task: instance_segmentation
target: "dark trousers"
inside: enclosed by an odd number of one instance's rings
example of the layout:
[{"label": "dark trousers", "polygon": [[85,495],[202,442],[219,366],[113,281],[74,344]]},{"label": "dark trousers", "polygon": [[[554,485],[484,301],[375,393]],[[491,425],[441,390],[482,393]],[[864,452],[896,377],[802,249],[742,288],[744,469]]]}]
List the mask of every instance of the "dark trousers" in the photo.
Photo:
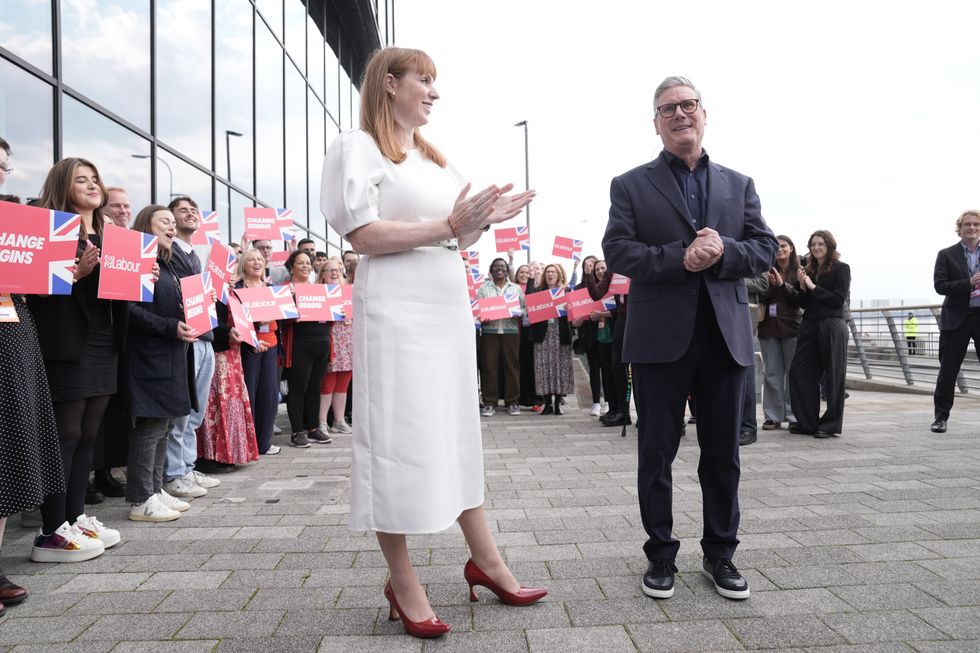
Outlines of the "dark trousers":
[{"label": "dark trousers", "polygon": [[[596,355],[597,370],[601,375],[602,391],[608,404],[609,411],[614,413],[619,411],[622,405],[622,401],[625,396],[625,387],[623,390],[623,398],[618,394],[615,388],[613,366],[613,344],[600,342],[597,344]],[[593,389],[593,397],[597,396],[596,391]],[[598,402],[594,399],[593,404]]]},{"label": "dark trousers", "polygon": [[136,417],[129,445],[127,472],[126,499],[130,504],[140,504],[162,489],[164,468],[166,460],[167,438],[171,420],[167,418],[145,417]]},{"label": "dark trousers", "polygon": [[296,433],[317,428],[319,416],[320,384],[328,363],[330,343],[327,339],[312,339],[308,340],[294,340],[292,347],[292,365],[287,371],[289,390],[287,397],[287,410],[292,432]]},{"label": "dark trousers", "polygon": [[107,406],[95,445],[93,453],[92,470],[100,470],[126,466],[128,457],[128,444],[132,428],[132,418],[123,412],[122,402],[118,394],[111,397]]},{"label": "dark trousers", "polygon": [[938,350],[940,365],[934,396],[935,417],[939,419],[948,420],[954,401],[955,384],[971,338],[977,348],[977,356],[980,361],[980,310],[972,308],[963,323],[955,330],[940,330]]},{"label": "dark trousers", "polygon": [[740,472],[738,439],[746,368],[738,365],[731,356],[717,324],[714,312],[704,291],[705,300],[700,303],[691,344],[685,354],[673,363],[633,364],[634,394],[638,415],[638,492],[642,522],[649,538],[643,547],[648,560],[676,558],[680,543],[672,535],[672,479],[671,466],[679,447],[686,400],[690,389],[698,399],[697,437],[700,448],[698,472],[703,498],[703,535],[701,544],[705,557],[732,558],[738,544],[737,533],[740,516],[738,504],[738,488]]},{"label": "dark trousers", "polygon": [[254,421],[258,451],[263,454],[267,452],[271,444],[278,407],[278,385],[276,364],[277,352],[274,347],[263,352],[256,352],[251,348],[242,346],[241,351],[242,365]]},{"label": "dark trousers", "polygon": [[536,388],[534,370],[534,345],[529,328],[521,326],[519,353],[519,383],[520,389],[519,404],[525,406],[540,405],[542,400],[536,393]]},{"label": "dark trousers", "polygon": [[742,409],[742,421],[740,427],[740,433],[746,433],[757,434],[756,398],[755,381],[755,369],[754,364],[746,368],[746,379],[742,397],[743,406]]},{"label": "dark trousers", "polygon": [[[809,320],[804,317],[800,329],[796,349],[789,373],[790,394],[793,413],[802,431],[810,433],[820,430],[830,433],[841,433],[843,420],[848,330],[843,318],[831,317]],[[819,415],[821,380],[827,401],[827,408],[823,415]]]},{"label": "dark trousers", "polygon": [[[613,391],[617,404],[624,412],[628,412],[629,406],[626,400],[628,377],[628,364],[623,362],[622,355],[625,331],[625,313],[621,313],[615,321],[613,331],[612,356],[612,369]],[[612,410],[612,404],[610,400],[610,410]]]},{"label": "dark trousers", "polygon": [[[504,399],[506,404],[517,404],[520,393],[520,368],[519,364],[520,348],[520,337],[519,333],[505,334],[483,333],[480,338],[481,372],[481,390],[484,403],[496,406],[499,400],[501,381],[504,388]],[[498,378],[498,373],[502,373],[503,379]]]},{"label": "dark trousers", "polygon": [[916,340],[917,340],[916,336],[906,336],[907,343],[908,353],[910,355],[916,355]]}]

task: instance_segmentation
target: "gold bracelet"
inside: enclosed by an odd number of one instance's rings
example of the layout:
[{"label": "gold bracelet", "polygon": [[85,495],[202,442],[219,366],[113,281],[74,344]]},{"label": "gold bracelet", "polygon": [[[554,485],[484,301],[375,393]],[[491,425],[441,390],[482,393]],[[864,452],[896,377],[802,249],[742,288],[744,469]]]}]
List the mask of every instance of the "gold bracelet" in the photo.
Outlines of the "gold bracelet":
[{"label": "gold bracelet", "polygon": [[459,238],[456,227],[453,222],[452,215],[447,218],[447,223],[452,233],[454,238]]}]

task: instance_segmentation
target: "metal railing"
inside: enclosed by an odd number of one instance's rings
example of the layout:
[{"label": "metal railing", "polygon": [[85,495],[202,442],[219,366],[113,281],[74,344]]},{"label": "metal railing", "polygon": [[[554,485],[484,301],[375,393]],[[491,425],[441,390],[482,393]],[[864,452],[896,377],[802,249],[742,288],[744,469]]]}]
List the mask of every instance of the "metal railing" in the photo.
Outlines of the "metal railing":
[{"label": "metal railing", "polygon": [[[937,321],[940,313],[940,305],[915,305],[866,308],[851,308],[852,319],[848,323],[851,336],[848,345],[848,374],[863,374],[865,378],[895,380],[910,385],[934,389],[939,368],[938,352],[939,332]],[[965,356],[957,381],[960,392],[980,391],[980,365],[972,342]],[[905,333],[904,324],[910,312],[917,318],[918,328],[914,341],[909,341]]]}]

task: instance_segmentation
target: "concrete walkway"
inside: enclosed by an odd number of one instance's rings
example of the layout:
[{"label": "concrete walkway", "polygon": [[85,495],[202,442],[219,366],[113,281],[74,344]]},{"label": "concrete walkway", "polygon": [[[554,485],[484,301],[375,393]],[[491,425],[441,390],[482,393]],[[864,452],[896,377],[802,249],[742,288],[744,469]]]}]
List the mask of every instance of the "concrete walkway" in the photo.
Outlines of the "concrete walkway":
[{"label": "concrete walkway", "polygon": [[504,607],[485,589],[471,606],[461,571],[467,555],[460,531],[410,538],[413,556],[437,613],[454,627],[450,636],[428,642],[412,639],[387,620],[382,593],[386,570],[373,535],[347,530],[349,438],[302,451],[283,446],[283,453],[222,477],[223,485],[199,500],[177,523],[150,525],[128,522],[122,499],[111,500],[93,510],[105,523],[121,529],[124,542],[96,561],[62,565],[28,563],[31,534],[12,517],[2,551],[2,568],[33,595],[0,620],[0,651],[114,652],[281,651],[487,651],[502,652],[787,650],[951,653],[980,651],[980,404],[959,399],[947,435],[930,434],[931,399],[917,396],[853,391],[847,405],[844,437],[821,441],[780,431],[760,433],[759,443],[742,449],[741,544],[735,561],[751,582],[752,598],[738,603],[719,597],[700,574],[701,499],[696,472],[698,452],[692,426],[675,462],[674,527],[682,541],[677,592],[671,600],[657,601],[641,595],[638,579],[645,568],[635,486],[635,430],[605,429],[576,406],[562,417],[525,414],[484,419],[487,508],[499,544],[518,577],[528,585],[547,585],[552,593],[543,603],[525,608]]}]

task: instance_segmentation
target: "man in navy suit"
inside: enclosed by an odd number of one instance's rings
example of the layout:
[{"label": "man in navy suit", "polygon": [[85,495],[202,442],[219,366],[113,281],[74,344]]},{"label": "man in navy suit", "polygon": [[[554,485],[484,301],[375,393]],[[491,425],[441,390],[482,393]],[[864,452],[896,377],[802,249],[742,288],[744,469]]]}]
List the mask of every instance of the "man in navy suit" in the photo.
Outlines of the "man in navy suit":
[{"label": "man in navy suit", "polygon": [[955,382],[972,338],[980,361],[980,210],[964,211],[955,222],[955,229],[962,241],[939,251],[934,270],[934,290],[945,297],[939,319],[939,354],[940,366],[934,396],[935,421],[931,424],[931,430],[936,433],[946,433],[948,419],[954,400]]},{"label": "man in navy suit", "polygon": [[706,117],[699,93],[686,77],[667,77],[656,90],[654,126],[665,147],[657,158],[612,180],[610,215],[602,245],[610,269],[632,279],[622,359],[632,364],[638,419],[638,489],[642,521],[649,538],[643,547],[650,565],[642,580],[643,593],[656,598],[672,597],[678,541],[672,536],[671,467],[679,445],[686,398],[691,391],[698,401],[697,430],[701,452],[698,472],[703,494],[703,571],[720,595],[735,600],[749,597],[748,583],[731,562],[738,543],[739,430],[742,414],[742,394],[754,357],[747,289],[743,279],[767,272],[773,264],[778,242],[761,216],[760,202],[751,179],[711,161],[701,146]]}]

